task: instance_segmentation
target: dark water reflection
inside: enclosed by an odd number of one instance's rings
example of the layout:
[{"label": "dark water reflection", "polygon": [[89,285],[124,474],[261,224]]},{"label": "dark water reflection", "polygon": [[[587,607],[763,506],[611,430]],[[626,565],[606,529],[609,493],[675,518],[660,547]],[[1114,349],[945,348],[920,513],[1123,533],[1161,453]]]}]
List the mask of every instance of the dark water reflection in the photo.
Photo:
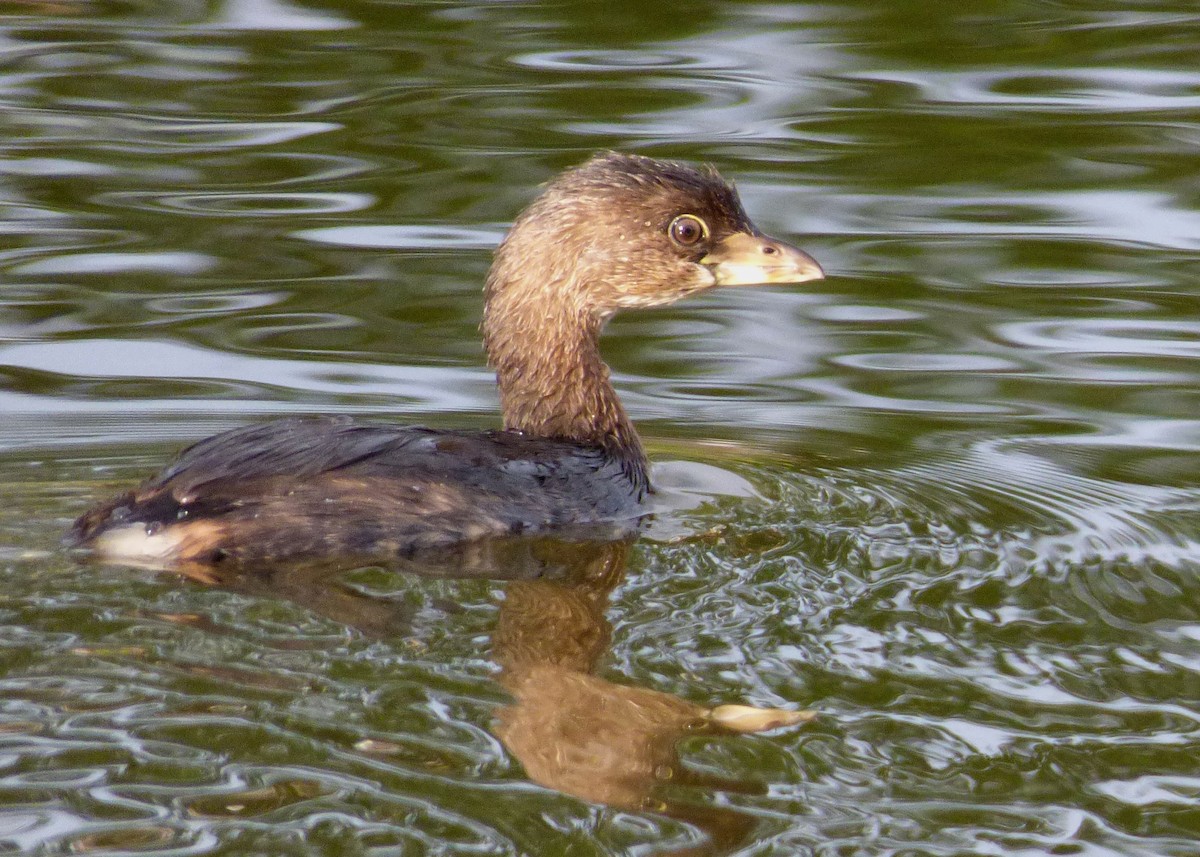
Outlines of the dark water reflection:
[{"label": "dark water reflection", "polygon": [[[51,0],[0,4],[0,844],[19,853],[297,853],[1194,854],[1200,835],[1200,717],[1196,268],[1199,230],[1195,157],[1200,130],[1197,16],[1169,3],[803,4],[697,3],[656,16],[637,3],[317,4],[270,0],[142,5]],[[320,412],[484,428],[494,423],[495,399],[475,332],[488,251],[540,181],[603,147],[712,162],[737,181],[756,223],[811,250],[833,276],[815,288],[720,295],[612,324],[604,346],[666,486],[659,514],[614,573],[506,581],[433,579],[366,568],[335,576],[251,577],[216,588],[133,570],[80,567],[56,549],[61,531],[93,499],[150,471],[183,441],[267,415]],[[573,704],[601,689],[690,717],[721,701],[822,712],[813,724],[761,734],[652,740],[627,717],[637,748],[691,781],[616,792],[535,755],[555,742],[538,736],[564,707],[537,708],[528,687]],[[520,652],[523,626],[546,634]]]}]

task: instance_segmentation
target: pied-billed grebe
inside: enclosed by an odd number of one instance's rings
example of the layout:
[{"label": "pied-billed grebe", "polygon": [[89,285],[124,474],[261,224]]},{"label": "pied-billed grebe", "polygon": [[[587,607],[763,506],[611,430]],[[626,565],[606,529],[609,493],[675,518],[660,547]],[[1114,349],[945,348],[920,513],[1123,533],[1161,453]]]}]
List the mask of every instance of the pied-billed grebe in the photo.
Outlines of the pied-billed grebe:
[{"label": "pied-billed grebe", "polygon": [[233,430],[196,443],[165,470],[136,489],[88,511],[73,526],[73,541],[108,560],[153,565],[275,562],[339,556],[400,557],[481,539],[634,520],[649,489],[647,457],[599,356],[598,337],[606,321],[621,308],[659,306],[716,286],[795,283],[822,278],[820,266],[804,252],[762,234],[747,217],[733,188],[712,171],[615,152],[599,156],[553,180],[517,220],[498,249],[485,285],[484,344],[499,385],[505,430],[473,432],[358,424],[343,418],[282,420]]}]

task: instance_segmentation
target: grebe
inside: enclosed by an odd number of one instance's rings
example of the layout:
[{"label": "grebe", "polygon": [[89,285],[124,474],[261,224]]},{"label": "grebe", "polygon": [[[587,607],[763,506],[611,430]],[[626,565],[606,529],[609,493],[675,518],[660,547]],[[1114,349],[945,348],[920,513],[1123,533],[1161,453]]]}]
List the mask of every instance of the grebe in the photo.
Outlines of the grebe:
[{"label": "grebe", "polygon": [[504,430],[476,432],[355,423],[347,418],[288,419],[240,428],[199,441],[144,485],[89,510],[75,522],[70,540],[107,561],[156,566],[274,563],[338,557],[405,558],[474,541],[636,521],[650,489],[647,456],[600,357],[598,338],[607,320],[620,309],[660,306],[717,286],[797,283],[823,278],[822,268],[806,253],[761,233],[747,217],[734,188],[712,171],[635,155],[608,153],[562,174],[519,216],[497,250],[486,283],[482,333],[489,364],[497,374]]}]

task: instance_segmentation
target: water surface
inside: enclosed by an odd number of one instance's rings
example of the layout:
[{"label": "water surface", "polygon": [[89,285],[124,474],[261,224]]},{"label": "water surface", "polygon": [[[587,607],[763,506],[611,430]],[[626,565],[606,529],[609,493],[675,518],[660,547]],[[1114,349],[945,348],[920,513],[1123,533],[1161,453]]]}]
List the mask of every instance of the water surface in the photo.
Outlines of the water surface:
[{"label": "water surface", "polygon": [[[256,854],[1195,854],[1200,836],[1200,607],[1197,262],[1200,257],[1198,18],[1171,3],[802,4],[694,3],[655,17],[635,3],[309,4],[279,0],[142,4],[48,0],[0,5],[0,827],[2,850],[21,853]],[[59,549],[60,533],[94,500],[149,473],[185,442],[266,416],[321,413],[468,427],[494,426],[497,400],[477,342],[480,287],[493,245],[539,183],[601,149],[711,162],[736,182],[757,225],[814,253],[831,277],[803,287],[718,294],[612,323],[604,347],[666,489],[661,512],[640,541],[565,552],[545,544],[518,559],[545,581],[448,580],[369,569],[202,583],[140,570],[81,566]],[[752,735],[719,734],[702,713],[721,702],[820,712],[817,720]],[[615,779],[563,735],[579,717],[639,774]],[[626,712],[600,728],[582,701]]]}]

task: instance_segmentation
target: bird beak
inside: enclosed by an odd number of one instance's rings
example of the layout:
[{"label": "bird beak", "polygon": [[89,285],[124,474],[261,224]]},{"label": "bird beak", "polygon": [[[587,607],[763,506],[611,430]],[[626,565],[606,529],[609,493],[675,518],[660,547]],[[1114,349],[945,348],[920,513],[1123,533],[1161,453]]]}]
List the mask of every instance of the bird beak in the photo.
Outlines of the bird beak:
[{"label": "bird beak", "polygon": [[808,254],[790,245],[764,235],[745,232],[738,232],[729,235],[717,243],[700,262],[712,272],[717,286],[792,284],[823,279],[825,275],[820,265]]}]

